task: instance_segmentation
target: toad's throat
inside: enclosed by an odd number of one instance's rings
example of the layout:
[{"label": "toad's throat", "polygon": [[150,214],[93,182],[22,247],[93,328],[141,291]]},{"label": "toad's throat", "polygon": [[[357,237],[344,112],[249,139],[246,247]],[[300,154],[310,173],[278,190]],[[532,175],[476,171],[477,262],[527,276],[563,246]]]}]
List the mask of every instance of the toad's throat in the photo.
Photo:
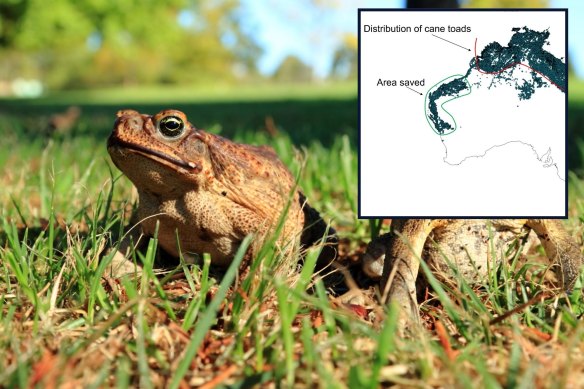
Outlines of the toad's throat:
[{"label": "toad's throat", "polygon": [[183,168],[197,172],[201,170],[200,166],[193,162],[188,162],[181,159],[176,158],[155,150],[136,144],[119,139],[115,139],[112,143],[120,146],[129,150],[133,150],[150,158],[154,156]]}]

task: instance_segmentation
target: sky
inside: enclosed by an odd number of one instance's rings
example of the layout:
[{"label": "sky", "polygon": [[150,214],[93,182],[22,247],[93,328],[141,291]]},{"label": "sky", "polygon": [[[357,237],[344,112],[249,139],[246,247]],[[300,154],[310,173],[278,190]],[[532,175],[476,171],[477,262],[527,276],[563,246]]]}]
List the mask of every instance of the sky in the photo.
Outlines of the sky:
[{"label": "sky", "polygon": [[[399,8],[404,6],[405,0],[319,0],[298,0],[294,1],[278,0],[241,0],[243,26],[246,31],[254,36],[264,52],[259,61],[260,72],[266,75],[272,74],[284,58],[288,55],[296,55],[312,67],[318,77],[325,77],[330,71],[334,52],[346,33],[357,33],[357,8]],[[569,57],[578,76],[584,79],[584,39],[576,39],[584,36],[584,1],[580,0],[550,0],[551,8],[568,8],[569,22]],[[314,6],[316,4],[326,4],[322,7]]]}]

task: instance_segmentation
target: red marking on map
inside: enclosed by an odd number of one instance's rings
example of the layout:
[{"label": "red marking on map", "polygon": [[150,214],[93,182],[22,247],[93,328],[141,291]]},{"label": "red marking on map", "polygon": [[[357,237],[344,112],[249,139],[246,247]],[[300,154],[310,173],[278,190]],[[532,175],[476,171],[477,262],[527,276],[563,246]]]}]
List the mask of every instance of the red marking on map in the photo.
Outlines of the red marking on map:
[{"label": "red marking on map", "polygon": [[474,52],[475,58],[476,67],[477,71],[483,74],[489,74],[493,75],[495,74],[499,74],[508,69],[516,65],[521,65],[530,69],[538,74],[543,77],[560,90],[565,93],[564,89],[555,83],[546,76],[540,72],[527,65],[520,62],[516,62],[509,65],[503,68],[502,70],[494,72],[487,72],[480,69],[479,64],[478,58],[476,50],[477,42],[478,38],[475,38]]}]

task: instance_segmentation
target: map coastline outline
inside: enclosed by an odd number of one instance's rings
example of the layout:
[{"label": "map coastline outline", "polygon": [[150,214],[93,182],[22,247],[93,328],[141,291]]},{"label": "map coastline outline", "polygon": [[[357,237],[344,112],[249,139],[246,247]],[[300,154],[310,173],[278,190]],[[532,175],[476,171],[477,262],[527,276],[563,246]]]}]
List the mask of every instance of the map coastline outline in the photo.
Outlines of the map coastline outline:
[{"label": "map coastline outline", "polygon": [[[431,128],[440,138],[445,150],[445,155],[442,160],[447,164],[453,166],[459,166],[468,159],[485,157],[489,151],[501,147],[514,143],[518,143],[529,147],[536,157],[539,162],[543,162],[544,168],[555,167],[557,176],[560,180],[565,181],[560,174],[558,165],[554,162],[551,156],[551,148],[548,147],[548,151],[540,156],[533,145],[523,140],[510,140],[500,144],[490,146],[482,153],[464,157],[457,163],[448,162],[448,149],[443,137],[452,134],[459,128],[455,118],[449,111],[444,108],[445,104],[458,98],[471,94],[472,90],[472,84],[467,80],[473,69],[479,73],[487,75],[499,75],[519,65],[526,67],[534,74],[538,74],[565,94],[567,88],[562,88],[543,73],[532,67],[519,61],[511,63],[496,71],[490,72],[481,69],[479,63],[479,57],[477,53],[477,46],[478,38],[475,38],[474,51],[474,58],[471,59],[471,66],[465,75],[459,74],[448,76],[431,87],[427,92],[424,101],[424,112],[427,121]],[[469,91],[468,93],[456,95],[440,104],[438,107],[450,117],[454,126],[452,129],[445,129],[441,132],[434,126],[430,117],[433,114],[430,105],[436,102],[439,98],[429,102],[430,93],[434,92],[437,86],[447,84],[458,79],[456,77],[460,80],[464,80],[467,84]],[[544,39],[549,36],[548,30],[539,32],[523,27],[523,31],[546,34]],[[444,122],[439,116],[446,117],[443,115],[437,114],[438,120]],[[521,30],[518,28],[513,28],[514,33]],[[453,80],[446,83],[444,82],[452,78]]]}]

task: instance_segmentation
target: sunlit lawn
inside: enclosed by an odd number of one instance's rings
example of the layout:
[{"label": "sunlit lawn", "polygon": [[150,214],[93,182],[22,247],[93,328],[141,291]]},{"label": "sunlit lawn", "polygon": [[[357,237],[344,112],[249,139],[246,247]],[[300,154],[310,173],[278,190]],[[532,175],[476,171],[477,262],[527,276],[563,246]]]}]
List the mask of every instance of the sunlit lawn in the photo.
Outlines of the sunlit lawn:
[{"label": "sunlit lawn", "polygon": [[[491,324],[492,319],[521,305],[549,285],[537,283],[526,269],[538,269],[538,264],[496,269],[482,285],[470,285],[458,279],[429,291],[423,306],[424,330],[411,338],[395,337],[395,312],[377,303],[375,290],[365,290],[359,304],[348,305],[339,300],[312,270],[317,252],[309,253],[300,272],[267,245],[243,279],[237,276],[234,266],[225,272],[210,267],[180,264],[170,273],[156,276],[152,270],[157,240],[151,240],[148,252],[138,259],[145,265],[143,277],[118,279],[107,276],[108,248],[118,243],[136,199],[131,185],[111,163],[104,146],[117,108],[137,108],[152,113],[176,105],[187,112],[192,122],[247,143],[270,144],[292,170],[302,169],[299,183],[311,204],[333,223],[342,238],[341,259],[347,266],[356,261],[370,238],[369,222],[356,220],[357,179],[355,86],[311,88],[297,87],[286,90],[257,89],[224,95],[217,91],[197,91],[196,96],[184,91],[157,92],[105,91],[84,95],[63,95],[39,102],[0,102],[0,206],[0,386],[41,387],[66,383],[74,386],[170,386],[214,384],[241,387],[256,385],[315,387],[378,387],[379,382],[404,386],[461,387],[519,387],[581,385],[584,379],[584,358],[581,290],[569,297],[552,295],[521,309],[502,322]],[[584,218],[584,182],[574,175],[570,179],[570,215],[565,225],[581,244]],[[51,112],[63,109],[72,102],[84,110],[80,120],[69,131],[38,135]],[[528,258],[534,260],[541,255],[535,252]]]}]

